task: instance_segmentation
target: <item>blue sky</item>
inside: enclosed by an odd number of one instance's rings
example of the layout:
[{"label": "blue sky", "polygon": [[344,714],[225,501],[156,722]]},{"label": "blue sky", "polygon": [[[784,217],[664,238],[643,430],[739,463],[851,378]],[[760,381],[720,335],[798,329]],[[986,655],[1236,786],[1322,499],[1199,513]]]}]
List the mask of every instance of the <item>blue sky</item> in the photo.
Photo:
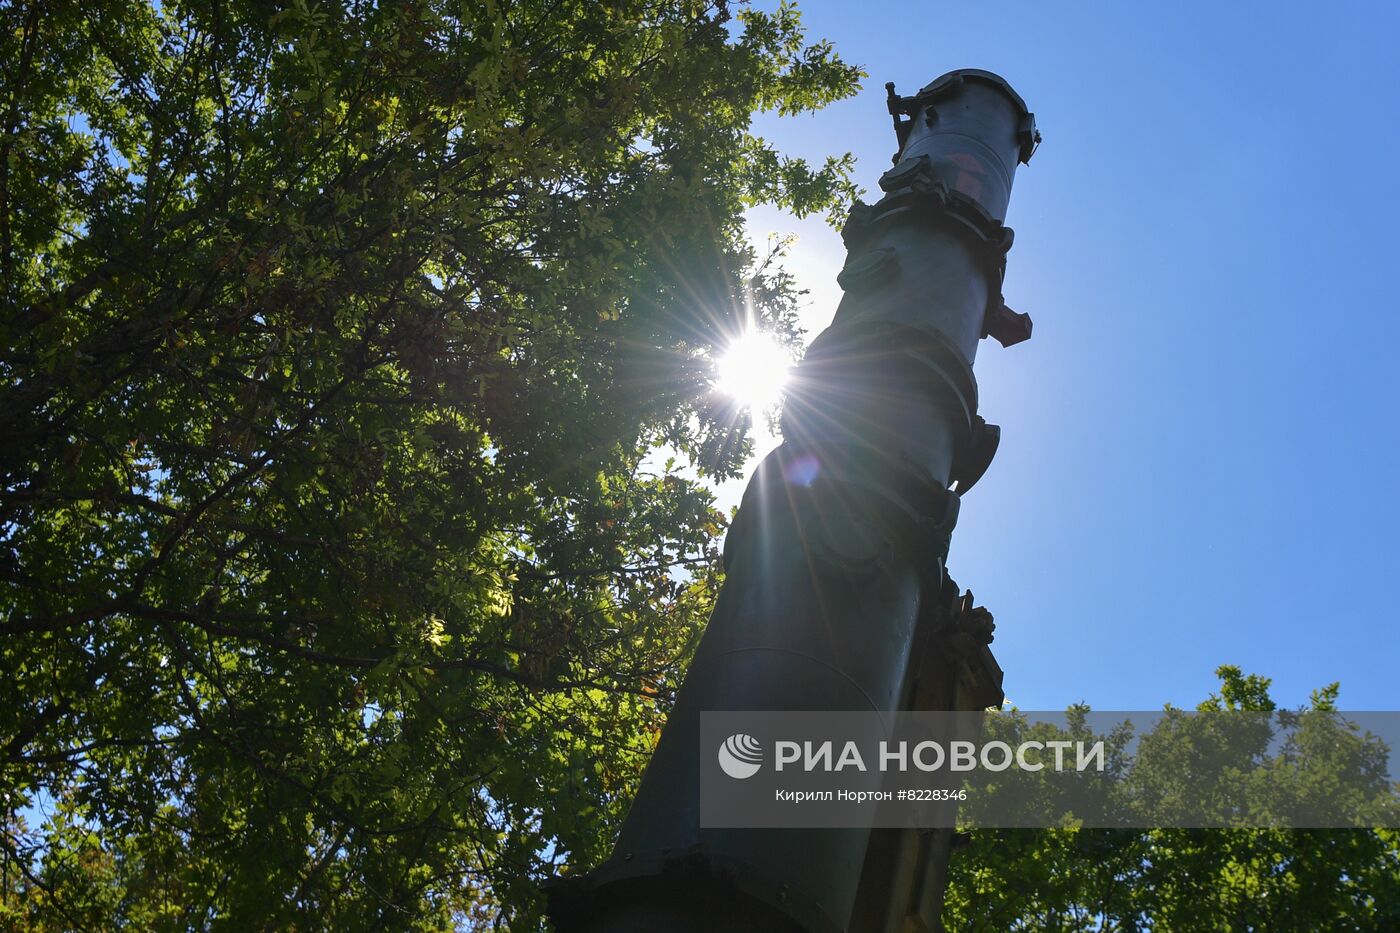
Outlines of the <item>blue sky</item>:
[{"label": "blue sky", "polygon": [[[965,498],[949,568],[998,618],[997,651],[1010,698],[1024,709],[1056,709],[1082,699],[1103,710],[1195,704],[1215,687],[1214,667],[1227,662],[1273,678],[1275,699],[1296,706],[1316,687],[1340,679],[1345,709],[1399,709],[1400,443],[1396,438],[1400,375],[1396,287],[1400,175],[1388,162],[1400,153],[1400,7],[1385,5],[1188,4],[868,3],[805,0],[804,23],[871,74],[860,95],[808,117],[758,119],[757,130],[787,152],[815,157],[850,148],[858,159],[858,180],[871,191],[895,147],[882,85],[892,79],[905,95],[954,67],[979,67],[1005,75],[1035,112],[1046,142],[1016,180],[1008,222],[1016,231],[1005,291],[1009,304],[1034,316],[1035,338],[1008,350],[984,340],[976,365],[984,416],[1003,427],[1002,449],[984,480]],[[811,293],[805,319],[812,335],[827,324],[840,296],[833,278],[845,256],[838,235],[821,223],[756,210],[750,230],[797,233],[789,266]]]}]

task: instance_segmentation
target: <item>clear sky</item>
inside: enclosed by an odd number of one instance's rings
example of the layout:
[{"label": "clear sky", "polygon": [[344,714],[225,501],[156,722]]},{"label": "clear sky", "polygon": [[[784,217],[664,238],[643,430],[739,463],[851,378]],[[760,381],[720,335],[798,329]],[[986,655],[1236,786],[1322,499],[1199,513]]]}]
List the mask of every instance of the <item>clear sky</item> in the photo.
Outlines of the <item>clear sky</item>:
[{"label": "clear sky", "polygon": [[[1009,305],[1034,315],[1035,338],[1009,350],[984,340],[976,365],[984,416],[1004,429],[1001,450],[985,478],[964,500],[949,568],[997,617],[996,651],[1011,699],[1023,709],[1055,709],[1080,699],[1105,710],[1194,704],[1215,687],[1214,667],[1228,662],[1275,679],[1275,699],[1296,706],[1316,687],[1340,679],[1344,709],[1399,709],[1400,525],[1400,328],[1396,290],[1400,173],[1388,163],[1400,155],[1400,6],[1389,4],[879,3],[802,0],[805,24],[870,73],[861,95],[809,117],[759,119],[758,131],[787,151],[813,157],[850,148],[858,158],[858,180],[872,192],[895,147],[882,84],[893,79],[905,95],[955,67],[980,67],[1006,76],[1035,112],[1046,142],[1016,180],[1008,222],[1017,231],[1005,291]],[[821,223],[755,211],[751,229],[799,234],[789,265],[812,295],[806,321],[812,335],[828,323],[840,294],[833,281],[845,255],[838,235]]]}]

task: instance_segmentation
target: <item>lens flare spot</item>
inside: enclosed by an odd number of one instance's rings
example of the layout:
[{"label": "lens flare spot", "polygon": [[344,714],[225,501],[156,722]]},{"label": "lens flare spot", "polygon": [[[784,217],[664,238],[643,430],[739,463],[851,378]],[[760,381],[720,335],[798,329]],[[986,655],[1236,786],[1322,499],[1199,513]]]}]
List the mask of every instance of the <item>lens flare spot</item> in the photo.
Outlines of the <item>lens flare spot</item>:
[{"label": "lens flare spot", "polygon": [[816,480],[820,472],[820,462],[815,455],[805,454],[795,458],[786,464],[783,470],[784,478],[791,484],[803,487],[808,487]]}]

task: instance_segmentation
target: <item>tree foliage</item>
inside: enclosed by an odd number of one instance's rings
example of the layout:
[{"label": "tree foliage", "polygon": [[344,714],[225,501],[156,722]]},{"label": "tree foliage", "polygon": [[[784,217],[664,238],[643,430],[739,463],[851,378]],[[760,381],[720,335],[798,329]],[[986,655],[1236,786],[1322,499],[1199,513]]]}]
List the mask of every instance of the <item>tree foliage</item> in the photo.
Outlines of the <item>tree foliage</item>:
[{"label": "tree foliage", "polygon": [[782,156],[748,130],[756,109],[798,114],[854,92],[861,73],[806,36],[792,7],[765,12],[716,0],[407,0],[395,3],[94,1],[0,5],[0,288],[3,292],[0,409],[0,798],[3,802],[0,926],[15,929],[439,929],[462,923],[538,924],[537,879],[557,865],[600,858],[715,592],[715,543],[725,524],[704,485],[660,460],[663,447],[721,478],[744,462],[743,428],[708,397],[709,354],[751,316],[792,335],[793,284],[745,245],[741,212],[764,201],[802,213],[838,210],[852,195],[846,157],[815,167]]},{"label": "tree foliage", "polygon": [[[1104,829],[1066,828],[1051,830],[972,830],[967,848],[953,857],[944,921],[948,930],[993,933],[1008,931],[1209,933],[1334,931],[1377,932],[1400,928],[1400,829]],[[1396,786],[1384,778],[1383,742],[1335,728],[1335,717],[1304,713],[1280,718],[1294,723],[1297,741],[1313,743],[1308,769],[1290,768],[1289,745],[1270,753],[1267,739],[1253,749],[1243,733],[1266,719],[1242,716],[1245,728],[1230,730],[1229,741],[1244,750],[1233,805],[1276,805],[1302,794],[1338,794],[1373,785],[1377,769],[1389,788],[1359,804],[1372,820],[1358,824],[1395,827]],[[1185,717],[1169,713],[1144,736],[1132,761],[1119,768],[1114,785],[1153,802],[1145,805],[1159,827],[1180,826],[1222,804],[1201,796],[1200,768],[1193,774],[1191,757],[1220,739],[1221,717]],[[1276,710],[1267,679],[1228,665],[1217,669],[1222,688],[1197,707],[1203,714],[1229,710],[1263,713]],[[1335,683],[1313,693],[1310,711],[1333,711],[1339,687]],[[1126,736],[1109,733],[1110,759],[1120,759]],[[1383,800],[1391,809],[1378,815],[1368,808]],[[1062,812],[1056,801],[1046,798],[1047,812]],[[1279,822],[1255,811],[1253,820]]]}]

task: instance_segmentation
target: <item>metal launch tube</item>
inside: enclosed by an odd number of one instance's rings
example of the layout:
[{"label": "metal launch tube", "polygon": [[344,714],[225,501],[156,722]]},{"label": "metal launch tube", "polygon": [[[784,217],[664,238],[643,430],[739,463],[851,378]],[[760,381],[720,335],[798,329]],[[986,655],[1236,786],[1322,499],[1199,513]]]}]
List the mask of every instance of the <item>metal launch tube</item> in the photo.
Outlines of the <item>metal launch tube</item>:
[{"label": "metal launch tube", "polygon": [[942,76],[911,97],[888,96],[900,148],[876,205],[857,203],[842,234],[850,255],[838,279],[845,293],[831,326],[816,338],[796,373],[782,417],[784,444],[765,459],[750,482],[725,545],[726,582],[610,860],[584,877],[558,881],[550,891],[552,916],[560,931],[840,931],[849,929],[872,831],[719,829],[700,826],[699,785],[702,768],[715,766],[715,750],[700,747],[700,713],[707,710],[897,710],[907,704],[916,628],[945,585],[944,563],[960,495],[979,479],[996,449],[998,430],[979,418],[972,365],[980,338],[991,335],[1008,345],[1030,336],[1030,319],[1005,308],[1000,289],[1012,233],[1003,223],[1016,167],[1029,159],[1039,139],[1031,112],[1003,78],[981,70],[960,70]]}]

